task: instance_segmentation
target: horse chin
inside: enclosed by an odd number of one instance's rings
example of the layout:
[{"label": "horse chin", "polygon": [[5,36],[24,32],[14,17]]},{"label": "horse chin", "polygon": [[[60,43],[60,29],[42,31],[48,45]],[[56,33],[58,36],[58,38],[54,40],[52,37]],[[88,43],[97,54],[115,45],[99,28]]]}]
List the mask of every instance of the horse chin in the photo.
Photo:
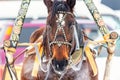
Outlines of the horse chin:
[{"label": "horse chin", "polygon": [[60,75],[66,72],[67,70],[68,69],[64,69],[63,71],[60,71],[56,70],[54,66],[52,66],[55,73],[59,75]]}]

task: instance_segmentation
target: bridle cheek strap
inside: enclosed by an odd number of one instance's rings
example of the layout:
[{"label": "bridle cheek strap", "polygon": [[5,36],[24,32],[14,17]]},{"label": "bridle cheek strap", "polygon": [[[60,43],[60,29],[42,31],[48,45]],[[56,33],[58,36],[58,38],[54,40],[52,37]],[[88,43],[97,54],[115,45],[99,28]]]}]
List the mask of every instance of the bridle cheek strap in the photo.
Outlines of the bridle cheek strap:
[{"label": "bridle cheek strap", "polygon": [[[73,36],[73,45],[75,43],[77,44],[72,46],[71,50],[70,59],[68,67],[71,68],[76,71],[79,71],[81,68],[83,60],[83,53],[84,47],[81,47],[80,49],[80,43],[79,42],[78,35],[75,24],[73,26],[74,33]],[[74,50],[73,48],[74,48],[75,45],[75,52],[72,54],[72,50]]]},{"label": "bridle cheek strap", "polygon": [[80,49],[79,38],[78,40],[78,35],[75,24],[74,25],[73,27],[74,31],[74,35],[76,43],[76,50],[79,50]]}]

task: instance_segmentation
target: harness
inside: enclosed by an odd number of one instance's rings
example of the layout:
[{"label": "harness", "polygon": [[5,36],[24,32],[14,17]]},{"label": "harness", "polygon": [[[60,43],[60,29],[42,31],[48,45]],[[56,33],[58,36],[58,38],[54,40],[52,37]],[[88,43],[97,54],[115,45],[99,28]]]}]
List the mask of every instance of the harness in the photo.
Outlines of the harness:
[{"label": "harness", "polygon": [[[83,46],[85,47],[80,47],[79,41],[78,38],[78,33],[75,25],[71,25],[75,28],[72,29],[74,29],[73,42],[76,41],[76,43],[75,50],[73,54],[72,55],[70,51],[69,63],[67,67],[67,69],[70,69],[71,68],[76,71],[80,70],[82,65],[82,61],[85,60],[82,58],[86,57],[84,55],[84,51],[87,51],[85,52],[87,57],[89,60],[91,66],[93,70],[95,76],[97,74],[97,70],[95,69],[97,69],[94,61],[93,58],[92,54],[90,50],[89,45]],[[37,76],[37,75],[39,68],[40,65],[40,69],[44,72],[48,74],[49,67],[51,63],[52,58],[49,59],[45,61],[43,61],[45,56],[41,56],[43,55],[43,47],[41,44],[39,47],[37,43],[35,43],[34,46],[36,54],[35,59],[34,65],[37,65],[37,68],[36,66],[34,67],[32,72],[32,76]],[[58,27],[57,27],[53,41],[49,43],[49,48],[50,50],[51,45],[56,44],[60,47],[60,46],[64,44],[70,46],[72,46],[72,43],[69,43],[66,37],[66,36],[63,26],[65,24],[62,24],[62,22],[65,23],[63,22],[65,21],[60,21],[65,19],[60,19],[58,23],[62,25],[62,26],[58,25]],[[57,42],[56,37],[58,33],[58,30],[62,30],[63,36],[64,34],[65,41],[58,41]],[[45,67],[43,68],[42,64],[46,63],[47,61],[47,65],[46,69]],[[64,16],[63,18],[65,18]],[[49,42],[49,40],[47,41]],[[39,62],[39,66],[38,64]],[[38,50],[39,49],[41,50]]]}]

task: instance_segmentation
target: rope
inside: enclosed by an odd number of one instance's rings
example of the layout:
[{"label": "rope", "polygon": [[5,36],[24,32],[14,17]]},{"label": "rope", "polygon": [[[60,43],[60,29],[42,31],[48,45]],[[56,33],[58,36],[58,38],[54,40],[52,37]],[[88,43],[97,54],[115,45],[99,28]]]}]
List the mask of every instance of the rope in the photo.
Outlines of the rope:
[{"label": "rope", "polygon": [[35,42],[34,46],[36,53],[37,56],[40,64],[40,69],[44,72],[48,72],[51,61],[51,58],[49,61],[47,65],[47,69],[45,70],[42,65],[42,59],[40,55],[39,56],[39,52],[37,44]]},{"label": "rope", "polygon": [[75,24],[73,27],[74,31],[74,34],[76,42],[76,50],[79,50],[80,48],[80,46],[78,36]]}]

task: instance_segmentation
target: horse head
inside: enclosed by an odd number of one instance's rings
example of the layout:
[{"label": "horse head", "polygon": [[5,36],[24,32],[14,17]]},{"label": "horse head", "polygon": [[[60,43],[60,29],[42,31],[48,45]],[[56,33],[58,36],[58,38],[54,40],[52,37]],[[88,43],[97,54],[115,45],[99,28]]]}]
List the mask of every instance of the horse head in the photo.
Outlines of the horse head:
[{"label": "horse head", "polygon": [[73,14],[73,10],[76,0],[53,0],[55,1],[49,0],[44,0],[44,2],[47,7],[48,10],[47,25],[46,31],[47,35],[46,33],[47,38],[46,36],[48,47],[47,46],[48,50],[49,48],[48,55],[49,53],[52,59],[52,64],[54,71],[58,72],[62,72],[65,71],[69,63],[70,55],[72,54],[73,50],[75,44],[73,44],[74,42],[74,31],[73,29],[75,25],[75,18]]}]

